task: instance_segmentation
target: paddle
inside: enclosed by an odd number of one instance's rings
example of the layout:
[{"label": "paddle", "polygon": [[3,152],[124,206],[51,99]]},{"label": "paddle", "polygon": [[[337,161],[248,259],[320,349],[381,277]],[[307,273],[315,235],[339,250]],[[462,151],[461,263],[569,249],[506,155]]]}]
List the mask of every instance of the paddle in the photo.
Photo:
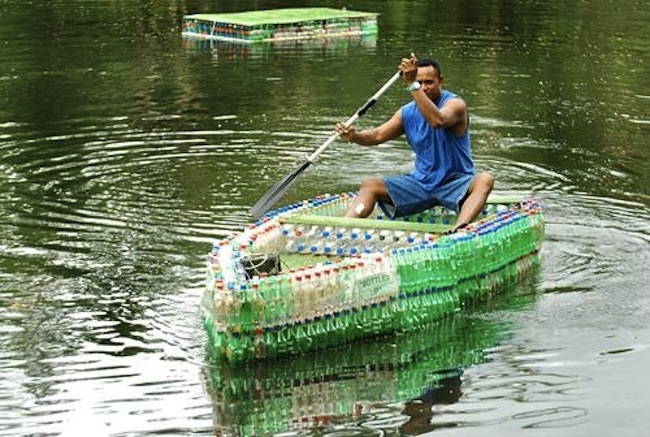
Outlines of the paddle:
[{"label": "paddle", "polygon": [[[302,163],[264,194],[253,206],[251,210],[252,217],[256,220],[266,213],[276,202],[280,200],[293,184],[301,173],[305,171],[322,152],[328,147],[338,138],[338,134],[336,133],[331,136],[315,151]],[[355,114],[344,123],[349,126],[366,113],[386,91],[395,82],[401,77],[401,71],[398,71],[369,99],[357,110]]]}]

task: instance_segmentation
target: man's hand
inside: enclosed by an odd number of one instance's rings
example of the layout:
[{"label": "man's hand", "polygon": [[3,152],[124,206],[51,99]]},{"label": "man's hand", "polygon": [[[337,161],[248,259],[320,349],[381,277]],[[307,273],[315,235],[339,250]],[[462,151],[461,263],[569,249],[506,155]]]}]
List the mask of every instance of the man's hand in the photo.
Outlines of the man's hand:
[{"label": "man's hand", "polygon": [[411,53],[410,58],[403,58],[400,64],[399,68],[402,72],[404,80],[408,87],[410,85],[416,80],[417,74],[417,59],[414,53]]},{"label": "man's hand", "polygon": [[352,137],[355,133],[355,129],[349,126],[342,122],[340,122],[335,125],[335,130],[339,136],[339,138],[343,140],[348,142],[352,141]]}]

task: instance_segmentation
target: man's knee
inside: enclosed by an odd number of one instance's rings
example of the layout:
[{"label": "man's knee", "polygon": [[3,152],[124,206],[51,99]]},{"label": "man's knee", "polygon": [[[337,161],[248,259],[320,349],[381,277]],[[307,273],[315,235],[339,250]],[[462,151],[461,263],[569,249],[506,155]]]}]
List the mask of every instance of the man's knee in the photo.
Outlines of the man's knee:
[{"label": "man's knee", "polygon": [[386,189],[383,180],[380,178],[366,178],[362,183],[360,189],[361,191],[371,193],[377,196],[381,195]]},{"label": "man's knee", "polygon": [[494,186],[494,177],[490,173],[486,172],[482,172],[475,177],[474,186],[473,188],[483,191],[489,194]]}]

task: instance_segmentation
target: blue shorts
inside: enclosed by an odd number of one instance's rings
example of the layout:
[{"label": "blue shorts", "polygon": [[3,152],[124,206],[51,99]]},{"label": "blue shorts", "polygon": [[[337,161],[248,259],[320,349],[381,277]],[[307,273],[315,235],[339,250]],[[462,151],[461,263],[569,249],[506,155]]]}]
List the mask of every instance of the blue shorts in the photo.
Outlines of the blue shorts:
[{"label": "blue shorts", "polygon": [[441,205],[456,212],[460,210],[460,203],[467,194],[474,175],[461,174],[447,180],[439,186],[432,190],[425,185],[411,174],[397,176],[385,177],[384,182],[394,205],[378,202],[385,214],[392,218],[415,214],[437,205]]}]

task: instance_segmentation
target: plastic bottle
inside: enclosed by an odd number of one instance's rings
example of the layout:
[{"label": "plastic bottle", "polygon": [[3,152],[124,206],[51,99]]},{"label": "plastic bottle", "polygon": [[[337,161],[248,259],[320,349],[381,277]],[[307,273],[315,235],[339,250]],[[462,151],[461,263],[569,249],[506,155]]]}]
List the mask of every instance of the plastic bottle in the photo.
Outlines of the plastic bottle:
[{"label": "plastic bottle", "polygon": [[267,354],[266,339],[265,341],[264,330],[260,327],[256,327],[254,333],[253,356],[257,359],[262,359],[266,358]]},{"label": "plastic bottle", "polygon": [[[292,224],[285,227],[282,232],[285,237],[286,242],[285,246],[285,250],[289,252],[298,252],[304,249],[305,242],[304,234],[306,230],[303,225],[294,225]],[[300,249],[298,248],[300,245]]]},{"label": "plastic bottle", "polygon": [[240,303],[238,294],[236,290],[234,282],[228,282],[226,285],[226,298],[225,307],[227,308],[228,314],[226,317],[227,322],[227,326],[229,329],[235,326],[240,326]]},{"label": "plastic bottle", "polygon": [[345,304],[342,298],[343,294],[341,285],[342,283],[340,274],[341,270],[338,264],[332,266],[328,288],[329,288],[330,300],[331,304],[334,308],[334,310],[339,312],[343,310],[345,306]]},{"label": "plastic bottle", "polygon": [[274,333],[277,355],[287,355],[290,351],[290,341],[287,337],[288,331],[285,326],[278,325],[273,329]]},{"label": "plastic bottle", "polygon": [[431,288],[433,284],[431,280],[430,272],[427,271],[425,267],[427,255],[425,250],[420,245],[412,247],[412,266],[413,274],[415,278],[415,282],[414,286],[417,291],[426,291]]},{"label": "plastic bottle", "polygon": [[251,331],[253,316],[252,304],[250,300],[249,292],[248,288],[246,284],[240,284],[239,289],[239,293],[241,297],[239,315],[240,324],[242,333]]},{"label": "plastic bottle", "polygon": [[214,319],[215,323],[220,331],[224,331],[227,325],[227,305],[226,292],[225,285],[222,280],[216,280],[214,286],[213,305]]},{"label": "plastic bottle", "polygon": [[396,230],[392,232],[391,239],[391,247],[401,247],[405,245],[406,241],[406,233],[400,230]]},{"label": "plastic bottle", "polygon": [[375,245],[378,239],[379,239],[379,233],[381,232],[374,229],[367,229],[362,232],[361,239],[363,241],[363,245],[366,246],[371,245]]},{"label": "plastic bottle", "polygon": [[278,313],[280,317],[279,324],[284,326],[292,322],[293,311],[292,284],[294,280],[292,276],[287,274],[279,276],[280,280],[278,299]]},{"label": "plastic bottle", "polygon": [[333,255],[335,252],[332,242],[326,241],[325,241],[323,245],[322,253],[325,255]]},{"label": "plastic bottle", "polygon": [[330,238],[334,238],[336,233],[334,228],[331,226],[328,226],[324,227],[321,233],[321,237],[326,239]]},{"label": "plastic bottle", "polygon": [[322,233],[322,232],[319,226],[315,225],[313,225],[305,232],[304,236],[306,244],[311,244],[312,242],[317,240],[318,238]]},{"label": "plastic bottle", "polygon": [[450,276],[448,261],[446,254],[445,248],[438,243],[434,242],[431,249],[429,259],[431,264],[430,271],[434,273],[437,287],[443,287],[448,285],[449,281],[449,274]]},{"label": "plastic bottle", "polygon": [[305,326],[302,321],[298,321],[293,325],[292,330],[294,337],[293,347],[296,352],[307,352],[310,348],[312,339],[307,335]]},{"label": "plastic bottle", "polygon": [[208,256],[208,260],[209,266],[213,267],[213,268],[217,269],[219,268],[218,263],[219,254],[219,250],[221,242],[218,240],[214,240],[212,244],[212,248],[211,251]]},{"label": "plastic bottle", "polygon": [[293,253],[298,252],[297,245],[302,244],[299,240],[294,238],[289,238],[291,239],[287,239],[287,241],[284,247],[285,252]]},{"label": "plastic bottle", "polygon": [[361,249],[360,247],[355,245],[351,245],[347,250],[349,256],[355,256],[360,254],[361,253]]},{"label": "plastic bottle", "polygon": [[404,278],[405,290],[407,294],[411,294],[416,292],[417,274],[414,269],[413,252],[413,248],[407,247],[402,251],[402,255],[404,260],[404,270],[406,274]]},{"label": "plastic bottle", "polygon": [[314,278],[312,274],[312,270],[310,269],[305,272],[303,280],[303,287],[301,296],[303,308],[302,313],[302,318],[305,319],[312,318],[315,310],[314,291],[315,291],[314,282]]},{"label": "plastic bottle", "polygon": [[242,361],[248,361],[254,357],[254,338],[253,332],[241,332],[241,341]]},{"label": "plastic bottle", "polygon": [[329,313],[325,313],[323,319],[323,338],[319,345],[323,349],[325,349],[338,344],[337,339],[338,335],[333,319],[332,321],[333,316]]},{"label": "plastic bottle", "polygon": [[324,245],[323,241],[315,241],[310,247],[310,253],[315,255],[316,254],[321,254],[323,251],[323,245]]},{"label": "plastic bottle", "polygon": [[219,256],[219,264],[223,280],[226,284],[231,283],[238,283],[237,275],[233,261],[233,251],[232,247],[228,241],[225,240],[221,242],[218,250]]},{"label": "plastic bottle", "polygon": [[263,313],[264,313],[263,322],[264,327],[272,326],[277,323],[277,284],[278,286],[277,276],[270,277],[266,276],[263,276],[260,281],[260,296],[264,304]]},{"label": "plastic bottle", "polygon": [[251,322],[255,325],[259,326],[264,324],[266,320],[265,313],[265,302],[261,295],[260,288],[260,278],[255,276],[252,280],[249,299],[251,304]]},{"label": "plastic bottle", "polygon": [[393,231],[389,230],[382,230],[375,233],[373,237],[374,237],[372,241],[374,245],[376,251],[383,251],[389,249],[393,244],[392,237],[393,239]]},{"label": "plastic bottle", "polygon": [[275,331],[272,327],[268,327],[264,329],[264,342],[265,348],[266,358],[271,359],[275,359],[278,355],[277,335],[275,335]]},{"label": "plastic bottle", "polygon": [[291,288],[291,300],[292,312],[289,320],[287,320],[287,323],[292,323],[300,319],[302,314],[303,308],[302,294],[303,290],[303,278],[301,273],[297,273],[292,279]]},{"label": "plastic bottle", "polygon": [[352,283],[351,279],[350,266],[348,263],[344,263],[341,268],[340,272],[338,276],[339,292],[339,300],[344,308],[348,308],[352,307],[353,303],[351,296],[352,292],[351,291]]},{"label": "plastic bottle", "polygon": [[411,232],[406,235],[406,240],[408,244],[417,244],[421,242],[422,241],[422,237],[421,233],[417,232]]},{"label": "plastic bottle", "polygon": [[235,272],[235,277],[236,277],[235,281],[238,283],[242,283],[246,281],[247,277],[246,271],[245,271],[242,259],[242,254],[243,250],[233,249],[232,256],[232,267]]}]

